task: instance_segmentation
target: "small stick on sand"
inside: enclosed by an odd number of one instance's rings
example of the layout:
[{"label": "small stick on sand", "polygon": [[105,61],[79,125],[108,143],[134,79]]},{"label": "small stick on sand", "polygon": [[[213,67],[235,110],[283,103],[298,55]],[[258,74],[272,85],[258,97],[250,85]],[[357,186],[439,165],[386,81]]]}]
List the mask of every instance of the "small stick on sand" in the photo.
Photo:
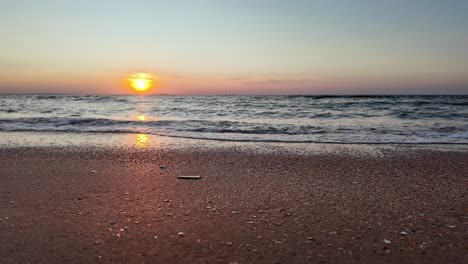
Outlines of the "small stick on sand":
[{"label": "small stick on sand", "polygon": [[177,179],[187,179],[192,180],[201,179],[201,177],[199,176],[177,176]]}]

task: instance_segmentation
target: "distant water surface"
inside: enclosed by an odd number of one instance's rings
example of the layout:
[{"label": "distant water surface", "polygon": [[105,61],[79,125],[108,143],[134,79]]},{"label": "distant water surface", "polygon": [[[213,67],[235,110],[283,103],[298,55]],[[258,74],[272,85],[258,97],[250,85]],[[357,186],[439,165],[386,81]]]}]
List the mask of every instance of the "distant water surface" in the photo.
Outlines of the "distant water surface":
[{"label": "distant water surface", "polygon": [[206,96],[89,96],[45,95],[0,95],[0,131],[33,131],[117,133],[140,133],[189,138],[242,141],[293,142],[352,143],[468,143],[468,96]]}]

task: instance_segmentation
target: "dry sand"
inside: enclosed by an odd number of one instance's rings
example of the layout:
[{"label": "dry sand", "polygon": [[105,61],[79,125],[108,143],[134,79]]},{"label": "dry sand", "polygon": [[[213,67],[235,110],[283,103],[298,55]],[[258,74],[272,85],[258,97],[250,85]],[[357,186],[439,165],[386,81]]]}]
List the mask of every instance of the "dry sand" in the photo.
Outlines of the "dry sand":
[{"label": "dry sand", "polygon": [[[368,156],[333,154],[307,155],[261,153],[233,150],[182,150],[65,149],[53,148],[0,148],[0,263],[7,263],[143,263],[446,263],[468,263],[468,153],[399,148],[379,156]],[[201,175],[201,180],[179,180],[178,175]]]}]

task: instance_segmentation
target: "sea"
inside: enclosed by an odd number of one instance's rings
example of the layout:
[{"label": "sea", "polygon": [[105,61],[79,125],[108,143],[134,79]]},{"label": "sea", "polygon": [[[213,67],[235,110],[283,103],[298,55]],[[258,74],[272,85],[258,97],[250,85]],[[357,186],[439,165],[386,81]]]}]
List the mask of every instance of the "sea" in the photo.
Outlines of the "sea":
[{"label": "sea", "polygon": [[0,131],[64,132],[81,133],[140,133],[171,137],[202,139],[218,141],[278,142],[291,143],[368,143],[391,144],[407,143],[418,144],[436,143],[443,144],[468,144],[468,96],[157,96],[43,95],[0,95]]}]

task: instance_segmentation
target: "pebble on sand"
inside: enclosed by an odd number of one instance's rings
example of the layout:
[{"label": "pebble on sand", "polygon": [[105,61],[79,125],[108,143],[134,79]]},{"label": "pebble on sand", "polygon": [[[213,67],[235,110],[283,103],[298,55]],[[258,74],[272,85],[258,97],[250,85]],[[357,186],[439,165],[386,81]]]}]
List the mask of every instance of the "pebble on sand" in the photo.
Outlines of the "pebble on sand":
[{"label": "pebble on sand", "polygon": [[408,236],[408,233],[404,231],[403,231],[399,233],[401,234],[400,235],[404,236]]},{"label": "pebble on sand", "polygon": [[176,234],[180,237],[184,237],[187,235],[183,232],[179,232]]},{"label": "pebble on sand", "polygon": [[391,241],[386,239],[383,240],[385,244],[391,244]]}]

